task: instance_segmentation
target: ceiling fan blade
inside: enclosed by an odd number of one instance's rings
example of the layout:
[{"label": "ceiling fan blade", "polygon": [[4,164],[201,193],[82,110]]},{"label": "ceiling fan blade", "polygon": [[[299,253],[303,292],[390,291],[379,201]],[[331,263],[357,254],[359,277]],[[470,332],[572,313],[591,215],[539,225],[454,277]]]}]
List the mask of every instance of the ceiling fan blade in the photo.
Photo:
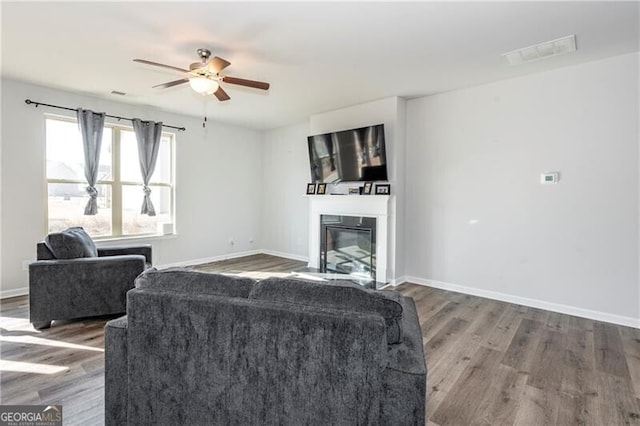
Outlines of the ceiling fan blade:
[{"label": "ceiling fan blade", "polygon": [[223,87],[219,87],[215,93],[214,91],[214,94],[220,102],[221,101],[226,101],[230,99],[229,95],[221,88]]},{"label": "ceiling fan blade", "polygon": [[219,57],[215,56],[208,62],[207,66],[210,71],[216,73],[216,74],[220,72],[222,70],[230,65],[230,62],[227,61]]},{"label": "ceiling fan blade", "polygon": [[172,66],[154,62],[142,59],[133,59],[133,61],[149,65],[157,66],[174,70],[186,73],[190,72],[189,71],[184,69]]},{"label": "ceiling fan blade", "polygon": [[182,79],[169,82],[153,86],[151,87],[154,88],[167,88],[179,85],[185,83],[186,83],[190,80],[186,78],[184,79]]},{"label": "ceiling fan blade", "polygon": [[222,80],[226,83],[234,84],[244,86],[265,90],[268,90],[270,86],[269,83],[262,82],[244,79],[226,76]]}]

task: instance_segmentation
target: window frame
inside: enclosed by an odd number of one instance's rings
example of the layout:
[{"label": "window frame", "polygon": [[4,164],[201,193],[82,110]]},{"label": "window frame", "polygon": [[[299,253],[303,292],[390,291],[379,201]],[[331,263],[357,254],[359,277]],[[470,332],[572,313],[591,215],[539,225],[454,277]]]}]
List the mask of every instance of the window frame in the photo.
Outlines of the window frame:
[{"label": "window frame", "polygon": [[[164,235],[171,235],[175,233],[175,150],[176,133],[163,131],[160,138],[169,137],[169,183],[159,182],[151,182],[147,185],[153,190],[154,187],[170,188],[170,204],[169,208],[171,223],[173,223],[174,229],[171,234],[164,234],[157,231],[152,233],[128,234],[123,234],[123,213],[122,208],[123,204],[122,193],[123,186],[135,186],[142,187],[142,182],[120,180],[121,170],[120,158],[121,148],[121,131],[127,131],[134,132],[134,127],[111,123],[105,121],[104,128],[111,128],[111,168],[112,180],[97,180],[95,185],[111,185],[111,235],[92,236],[93,240],[131,239]],[[44,224],[45,234],[49,234],[49,184],[87,184],[86,180],[78,179],[69,179],[49,178],[47,172],[47,143],[46,120],[53,120],[62,121],[77,124],[77,119],[72,117],[46,113],[45,118],[45,165],[44,176],[45,180],[44,203]],[[142,190],[141,193],[140,201],[142,204]]]}]

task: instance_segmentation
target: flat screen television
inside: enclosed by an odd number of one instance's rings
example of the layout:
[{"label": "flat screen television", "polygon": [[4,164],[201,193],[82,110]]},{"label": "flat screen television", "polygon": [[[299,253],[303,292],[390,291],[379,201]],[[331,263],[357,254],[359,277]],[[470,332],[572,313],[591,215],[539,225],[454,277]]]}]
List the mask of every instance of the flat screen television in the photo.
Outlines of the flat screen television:
[{"label": "flat screen television", "polygon": [[384,125],[379,124],[365,127],[322,134],[308,137],[308,147],[312,182],[317,183],[356,182],[361,181],[388,181],[387,170]]}]

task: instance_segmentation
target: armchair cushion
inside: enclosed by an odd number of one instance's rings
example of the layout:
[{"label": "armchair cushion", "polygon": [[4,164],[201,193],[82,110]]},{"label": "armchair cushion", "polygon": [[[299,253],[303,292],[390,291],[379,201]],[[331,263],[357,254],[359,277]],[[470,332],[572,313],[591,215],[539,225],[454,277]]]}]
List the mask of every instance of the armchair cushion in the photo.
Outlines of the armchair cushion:
[{"label": "armchair cushion", "polygon": [[47,236],[45,240],[45,244],[57,259],[71,259],[89,257],[98,257],[98,252],[96,247],[90,236],[86,233],[82,227],[72,227],[57,233],[52,233]]},{"label": "armchair cushion", "polygon": [[255,283],[253,279],[241,277],[236,277],[218,274],[196,271],[186,268],[170,268],[159,270],[155,267],[147,270],[136,279],[135,284],[136,288],[195,294],[207,294],[221,296],[247,298]]},{"label": "armchair cushion", "polygon": [[383,317],[386,325],[387,344],[397,344],[402,342],[403,335],[402,326],[403,307],[400,301],[401,295],[396,292],[383,292],[366,289],[359,285],[351,282],[335,280],[319,282],[308,280],[280,278],[269,278],[256,283],[248,298],[289,303],[363,313],[374,313]]}]

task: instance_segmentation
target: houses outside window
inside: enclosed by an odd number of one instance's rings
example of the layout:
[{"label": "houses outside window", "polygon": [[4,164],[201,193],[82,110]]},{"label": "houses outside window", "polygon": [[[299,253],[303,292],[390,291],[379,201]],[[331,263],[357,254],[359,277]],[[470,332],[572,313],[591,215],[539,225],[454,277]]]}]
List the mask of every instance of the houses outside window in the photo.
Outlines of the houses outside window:
[{"label": "houses outside window", "polygon": [[165,224],[173,224],[174,196],[174,146],[175,134],[163,131],[156,166],[149,185],[156,216],[141,215],[140,211],[144,196],[135,135],[131,127],[108,124],[104,126],[97,183],[98,199],[98,215],[84,215],[84,208],[89,198],[86,190],[87,184],[84,174],[84,158],[82,141],[76,120],[48,115],[45,120],[46,126],[46,162],[47,196],[46,222],[47,232],[56,232],[72,226],[81,226],[94,238],[125,237],[162,234]]}]

